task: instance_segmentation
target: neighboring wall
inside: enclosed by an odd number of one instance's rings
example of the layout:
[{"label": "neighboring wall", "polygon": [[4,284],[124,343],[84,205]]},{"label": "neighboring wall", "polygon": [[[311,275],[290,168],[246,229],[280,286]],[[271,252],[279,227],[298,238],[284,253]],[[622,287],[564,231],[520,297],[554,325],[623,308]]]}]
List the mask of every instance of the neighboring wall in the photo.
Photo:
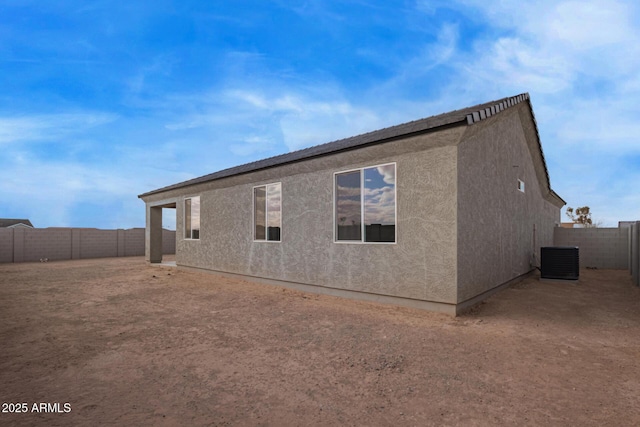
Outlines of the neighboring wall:
[{"label": "neighboring wall", "polygon": [[[130,256],[139,256],[144,255],[145,247],[145,232],[144,228],[129,229],[105,230],[86,228],[4,228],[0,230],[0,263],[40,261],[39,259],[58,260]],[[175,254],[175,231],[163,230],[163,249],[166,254]]]},{"label": "neighboring wall", "polygon": [[631,226],[629,231],[630,235],[629,244],[629,256],[630,270],[632,277],[632,281],[636,286],[640,286],[640,221],[632,225]]},{"label": "neighboring wall", "polygon": [[[517,106],[469,127],[458,148],[458,302],[462,303],[532,270],[540,262],[535,257],[541,246],[553,245],[553,231],[556,224],[560,222],[560,208],[545,199],[539,181],[540,171],[535,169],[542,167],[535,131],[526,103]],[[518,179],[525,183],[525,192],[518,191]]]},{"label": "neighboring wall", "polygon": [[603,269],[629,269],[629,240],[630,228],[574,228],[570,229],[560,228],[554,229],[554,246],[575,246],[579,247],[580,268],[593,267]]}]

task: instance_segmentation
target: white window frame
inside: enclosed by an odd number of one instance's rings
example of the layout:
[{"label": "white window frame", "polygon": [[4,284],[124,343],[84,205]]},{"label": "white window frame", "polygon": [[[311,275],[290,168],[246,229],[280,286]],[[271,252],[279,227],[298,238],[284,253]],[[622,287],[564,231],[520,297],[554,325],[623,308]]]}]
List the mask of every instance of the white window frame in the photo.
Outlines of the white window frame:
[{"label": "white window frame", "polygon": [[518,183],[517,188],[519,192],[525,193],[525,184],[523,180],[518,179]]},{"label": "white window frame", "polygon": [[[390,162],[385,163],[338,171],[333,173],[333,215],[333,242],[340,244],[355,244],[359,245],[363,244],[380,245],[396,245],[398,242],[398,212],[397,207],[398,173],[397,162]],[[365,241],[366,235],[366,225],[364,219],[365,208],[364,199],[364,187],[365,183],[364,178],[364,170],[388,165],[394,165],[395,175],[394,206],[395,224],[394,235],[394,242],[369,242]],[[340,174],[349,173],[349,172],[360,171],[361,193],[361,241],[351,240],[338,240],[337,237],[336,206],[336,176]]]},{"label": "white window frame", "polygon": [[[253,242],[260,243],[281,243],[283,240],[283,228],[282,224],[283,220],[283,199],[282,182],[272,182],[272,183],[257,185],[252,187],[251,195],[252,201],[252,232],[251,230]],[[279,184],[280,186],[280,240],[268,240],[268,204],[267,195],[269,186],[277,185]],[[265,187],[265,239],[256,239],[256,234],[255,230],[256,226],[255,221],[255,188]]]},{"label": "white window frame", "polygon": [[[201,204],[202,200],[200,195],[196,195],[198,196],[193,196],[185,197],[183,201],[183,223],[182,232],[183,240],[194,241],[199,241],[201,232],[201,211],[202,213]],[[199,217],[200,227],[198,230],[198,237],[193,239],[193,224],[191,228],[191,234],[190,232],[191,237],[185,237],[186,231],[186,223],[187,219],[186,208],[186,201],[189,200],[195,199],[195,198],[199,199]]]}]

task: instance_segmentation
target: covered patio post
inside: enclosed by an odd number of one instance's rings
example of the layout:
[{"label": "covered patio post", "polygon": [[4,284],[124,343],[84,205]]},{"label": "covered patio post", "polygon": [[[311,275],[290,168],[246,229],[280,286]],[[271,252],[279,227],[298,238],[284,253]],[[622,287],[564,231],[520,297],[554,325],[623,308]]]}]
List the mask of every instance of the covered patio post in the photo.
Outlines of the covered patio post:
[{"label": "covered patio post", "polygon": [[147,206],[147,214],[145,234],[145,257],[147,262],[154,263],[161,263],[162,261],[163,246],[162,239],[162,206]]}]

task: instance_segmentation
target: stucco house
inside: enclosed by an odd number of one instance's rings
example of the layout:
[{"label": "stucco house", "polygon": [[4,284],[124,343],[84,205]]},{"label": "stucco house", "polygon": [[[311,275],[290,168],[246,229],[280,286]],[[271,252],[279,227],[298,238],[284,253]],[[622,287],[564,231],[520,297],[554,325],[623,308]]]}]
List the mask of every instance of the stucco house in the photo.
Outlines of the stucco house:
[{"label": "stucco house", "polygon": [[433,310],[455,315],[534,269],[541,246],[553,245],[553,228],[560,223],[560,208],[566,203],[551,188],[531,102],[527,93],[256,161],[139,195],[146,205],[146,261],[161,263],[162,208],[176,208],[178,234],[175,260],[179,268],[206,270],[309,291]]}]

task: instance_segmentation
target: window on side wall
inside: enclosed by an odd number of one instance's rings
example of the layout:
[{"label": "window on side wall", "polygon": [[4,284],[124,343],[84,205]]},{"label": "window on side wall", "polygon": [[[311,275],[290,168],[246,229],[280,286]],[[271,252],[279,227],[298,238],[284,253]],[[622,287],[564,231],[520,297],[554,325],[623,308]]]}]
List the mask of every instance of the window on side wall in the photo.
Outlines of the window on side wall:
[{"label": "window on side wall", "polygon": [[335,242],[369,243],[396,243],[396,163],[391,163],[341,172],[335,174],[334,185],[334,207]]},{"label": "window on side wall", "polygon": [[184,202],[184,221],[185,239],[199,240],[200,224],[200,196],[196,197],[186,198]]},{"label": "window on side wall", "polygon": [[253,236],[255,241],[266,241],[281,242],[282,212],[282,205],[281,182],[254,187],[253,191],[254,219]]}]

